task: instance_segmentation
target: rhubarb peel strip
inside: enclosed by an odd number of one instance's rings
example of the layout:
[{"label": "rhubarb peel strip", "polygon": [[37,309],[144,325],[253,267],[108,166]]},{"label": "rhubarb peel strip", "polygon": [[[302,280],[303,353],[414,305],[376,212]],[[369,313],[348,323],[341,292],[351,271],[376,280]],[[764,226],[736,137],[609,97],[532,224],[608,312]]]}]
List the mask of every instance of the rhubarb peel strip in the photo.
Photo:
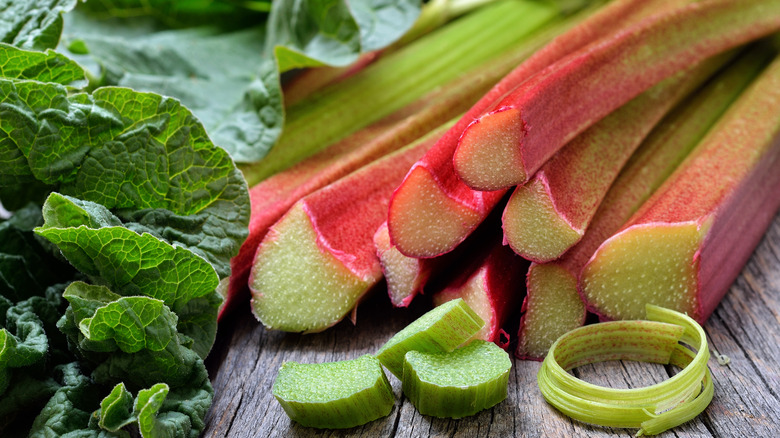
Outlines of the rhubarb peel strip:
[{"label": "rhubarb peel strip", "polygon": [[[646,314],[649,320],[615,321],[590,325],[573,330],[562,336],[553,344],[537,376],[540,390],[547,401],[563,413],[579,421],[602,426],[640,428],[636,436],[657,434],[694,418],[708,406],[714,394],[714,385],[707,364],[710,356],[704,329],[691,318],[678,312],[647,304]],[[566,371],[575,367],[608,360],[630,360],[673,365],[683,369],[679,373],[661,383],[641,388],[617,389],[602,387],[582,381]],[[690,345],[697,353],[686,347],[681,344]]]}]

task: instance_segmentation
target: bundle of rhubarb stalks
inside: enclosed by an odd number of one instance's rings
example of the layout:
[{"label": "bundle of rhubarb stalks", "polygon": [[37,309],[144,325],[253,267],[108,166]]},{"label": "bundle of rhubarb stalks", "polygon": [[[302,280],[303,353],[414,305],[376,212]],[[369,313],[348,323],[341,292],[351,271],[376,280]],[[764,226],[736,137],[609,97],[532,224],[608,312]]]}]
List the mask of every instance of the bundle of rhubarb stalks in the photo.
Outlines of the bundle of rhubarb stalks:
[{"label": "bundle of rhubarb stalks", "polygon": [[350,314],[365,294],[386,284],[392,305],[404,307],[424,288],[436,304],[462,297],[487,323],[478,337],[505,345],[510,338],[502,329],[508,317],[522,311],[515,355],[524,358],[542,358],[557,337],[585,322],[588,311],[604,319],[643,319],[647,302],[683,312],[701,323],[708,318],[744,265],[780,206],[780,38],[780,0],[618,0],[575,5],[564,13],[554,3],[531,0],[502,0],[476,10],[408,43],[394,46],[345,74],[330,74],[332,82],[290,104],[283,136],[265,160],[242,169],[252,188],[250,236],[232,262],[233,271],[221,317],[250,296],[252,311],[267,328],[310,333],[326,329]]}]

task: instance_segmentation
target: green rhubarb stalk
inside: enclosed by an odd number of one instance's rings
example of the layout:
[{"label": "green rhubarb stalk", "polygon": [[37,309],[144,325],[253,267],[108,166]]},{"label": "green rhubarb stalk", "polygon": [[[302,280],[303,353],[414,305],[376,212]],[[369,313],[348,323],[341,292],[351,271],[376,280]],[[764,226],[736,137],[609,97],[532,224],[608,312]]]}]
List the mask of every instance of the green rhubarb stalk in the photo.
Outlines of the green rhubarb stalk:
[{"label": "green rhubarb stalk", "polygon": [[405,355],[410,351],[429,352],[450,352],[468,340],[483,327],[484,321],[467,305],[463,299],[455,299],[436,307],[413,322],[396,334],[381,347],[376,356],[385,367],[399,379],[403,377]]},{"label": "green rhubarb stalk", "polygon": [[250,186],[324,148],[333,142],[373,122],[413,101],[434,88],[450,81],[465,71],[494,57],[514,45],[557,16],[557,9],[552,5],[529,0],[500,2],[481,9],[428,35],[372,65],[351,78],[312,96],[289,109],[283,134],[277,144],[262,161],[242,167],[243,172]]},{"label": "green rhubarb stalk", "polygon": [[[658,434],[693,418],[704,410],[713,397],[714,387],[707,364],[710,355],[704,330],[692,318],[677,312],[648,304],[646,311],[648,321],[615,321],[584,326],[566,333],[555,342],[546,357],[538,374],[538,384],[545,399],[563,413],[579,421],[603,426],[640,428],[638,435]],[[602,387],[585,382],[567,372],[576,367],[609,360],[628,360],[675,365],[683,370],[661,383],[641,388],[617,389]],[[690,345],[696,353],[683,345]]]},{"label": "green rhubarb stalk", "polygon": [[285,362],[280,369],[274,382],[272,391],[274,396],[291,419],[304,426],[320,428],[348,428],[358,426],[388,415],[391,411],[394,403],[394,394],[380,363],[374,356],[365,355],[353,360],[315,364],[301,364],[294,362]]},{"label": "green rhubarb stalk", "polygon": [[460,418],[473,415],[499,403],[507,397],[508,380],[512,363],[508,354],[494,343],[481,340],[476,340],[451,352],[428,353],[417,351],[410,351],[405,355],[402,384],[403,392],[421,414],[444,418]]}]

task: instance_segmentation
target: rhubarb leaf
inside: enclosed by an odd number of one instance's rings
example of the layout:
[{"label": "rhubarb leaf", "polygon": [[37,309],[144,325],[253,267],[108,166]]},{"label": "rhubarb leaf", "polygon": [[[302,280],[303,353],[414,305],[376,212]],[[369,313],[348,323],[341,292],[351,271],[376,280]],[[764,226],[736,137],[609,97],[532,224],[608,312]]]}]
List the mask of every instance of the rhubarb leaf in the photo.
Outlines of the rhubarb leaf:
[{"label": "rhubarb leaf", "polygon": [[43,50],[56,47],[58,43],[63,24],[62,14],[72,9],[76,4],[76,0],[35,0],[21,1],[3,0],[0,4],[0,41],[18,47],[35,50]]},{"label": "rhubarb leaf", "polygon": [[354,62],[361,53],[379,49],[388,45],[403,35],[411,26],[419,14],[420,2],[416,0],[406,0],[394,2],[383,0],[357,0],[353,1],[337,0],[320,1],[310,0],[293,0],[282,2],[274,2],[268,21],[268,38],[266,42],[268,52],[273,51],[278,63],[279,70],[283,72],[296,68],[324,65],[344,66]]},{"label": "rhubarb leaf", "polygon": [[[115,225],[119,221],[103,207],[97,204],[79,201],[54,193],[49,198],[44,206],[45,225],[35,231],[57,246],[65,257],[80,271],[99,283],[110,285],[114,293],[127,297],[142,295],[162,301],[178,315],[179,331],[195,341],[194,349],[204,358],[213,343],[216,332],[216,313],[221,302],[217,295],[218,279],[210,263],[183,247],[170,245],[147,233],[139,234],[127,228]],[[173,327],[177,324],[173,318]]]},{"label": "rhubarb leaf", "polygon": [[4,43],[0,43],[0,77],[11,79],[32,79],[44,82],[51,82],[66,85],[85,79],[85,74],[83,69],[79,64],[63,55],[49,50],[44,52],[24,50]]},{"label": "rhubarb leaf", "polygon": [[10,163],[10,172],[0,179],[0,185],[10,179],[18,184],[34,178],[64,193],[95,202],[115,211],[123,221],[137,223],[136,229],[149,232],[168,241],[181,244],[207,259],[223,278],[229,275],[229,261],[246,237],[249,214],[248,192],[245,181],[226,152],[214,146],[195,117],[177,101],[159,95],[112,87],[98,89],[91,95],[83,94],[69,95],[65,87],[55,84],[26,81],[0,80],[0,102],[5,103],[0,126],[8,135],[0,140],[0,157],[22,154],[24,158]]},{"label": "rhubarb leaf", "polygon": [[[262,158],[281,132],[283,120],[281,92],[275,67],[263,62],[262,54],[265,28],[261,26],[224,33],[213,27],[155,31],[140,20],[100,21],[78,10],[67,15],[63,38],[64,46],[73,49],[68,53],[86,65],[92,65],[92,75],[100,78],[94,85],[114,85],[175,96],[200,119],[213,142],[228,151],[236,162],[250,162]],[[114,30],[105,29],[110,23],[122,29],[118,36]]]}]

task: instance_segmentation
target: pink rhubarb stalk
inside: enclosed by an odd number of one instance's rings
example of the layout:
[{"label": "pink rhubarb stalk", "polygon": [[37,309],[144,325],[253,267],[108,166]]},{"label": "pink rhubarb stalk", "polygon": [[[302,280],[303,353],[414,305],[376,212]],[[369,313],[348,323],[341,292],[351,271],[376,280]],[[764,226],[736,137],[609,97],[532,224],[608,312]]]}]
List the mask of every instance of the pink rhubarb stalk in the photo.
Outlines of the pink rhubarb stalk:
[{"label": "pink rhubarb stalk", "polygon": [[585,306],[578,293],[577,284],[579,273],[598,247],[628,220],[686,157],[729,106],[769,61],[771,53],[763,47],[746,53],[733,65],[718,75],[692,97],[675,108],[650,134],[630,160],[608,192],[581,241],[559,259],[550,263],[531,263],[527,280],[527,293],[523,306],[523,314],[518,332],[518,345],[515,353],[518,358],[542,360],[552,343],[561,335],[583,324],[586,314]]},{"label": "pink rhubarb stalk", "polygon": [[529,54],[552,39],[552,41],[523,62],[498,83],[464,115],[410,171],[391,199],[388,222],[391,239],[401,252],[412,257],[433,257],[452,250],[470,234],[488,215],[504,195],[505,190],[486,192],[472,190],[459,179],[453,167],[453,155],[463,132],[473,121],[494,108],[500,99],[543,68],[572,52],[627,25],[669,5],[686,3],[680,0],[650,0],[646,1],[616,0],[596,12],[585,11],[545,33],[538,36],[526,46]]},{"label": "pink rhubarb stalk", "polygon": [[354,308],[361,297],[382,278],[381,269],[374,249],[373,236],[376,230],[386,219],[387,203],[394,187],[398,184],[410,167],[434,142],[435,136],[441,134],[448,124],[410,145],[366,166],[296,202],[284,216],[272,226],[258,247],[252,268],[249,283],[254,314],[268,328],[299,332],[314,332],[322,330],[338,322]]},{"label": "pink rhubarb stalk", "polygon": [[494,69],[499,65],[493,62],[472,71],[453,81],[447,87],[432,92],[415,102],[368,127],[363,129],[289,169],[269,177],[250,189],[250,199],[252,208],[248,237],[243,244],[238,255],[231,260],[232,271],[224,303],[219,315],[220,319],[238,304],[249,300],[249,293],[247,285],[251,266],[258,246],[270,226],[274,223],[300,198],[399,148],[419,138],[428,132],[464,112],[495,82]]},{"label": "pink rhubarb stalk", "polygon": [[600,246],[581,273],[579,287],[589,309],[608,319],[643,318],[645,302],[684,312],[700,322],[705,321],[723,297],[757,244],[780,206],[780,117],[780,59],[776,59],[730,108],[680,167],[621,229]]},{"label": "pink rhubarb stalk", "polygon": [[503,213],[503,225],[505,240],[515,252],[527,259],[540,263],[548,262],[558,258],[580,240],[603,198],[627,160],[657,123],[671,108],[703,83],[730,58],[731,54],[710,59],[697,68],[679,73],[663,81],[624,105],[576,137],[557,153],[525,184],[515,189]]},{"label": "pink rhubarb stalk", "polygon": [[676,8],[670,8],[623,29],[611,36],[581,49],[562,59],[518,87],[497,105],[496,110],[475,121],[463,132],[453,158],[455,169],[466,184],[477,190],[497,190],[524,183],[556,152],[578,134],[656,83],[709,57],[780,30],[780,2],[773,0],[702,0]]}]

